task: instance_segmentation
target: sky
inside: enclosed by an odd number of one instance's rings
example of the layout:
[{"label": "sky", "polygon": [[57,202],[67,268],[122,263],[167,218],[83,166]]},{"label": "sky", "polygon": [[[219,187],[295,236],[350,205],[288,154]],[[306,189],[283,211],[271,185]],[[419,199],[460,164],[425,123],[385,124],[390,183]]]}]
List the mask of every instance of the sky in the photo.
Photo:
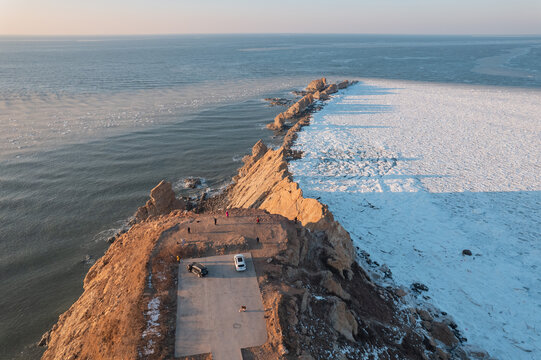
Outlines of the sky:
[{"label": "sky", "polygon": [[336,0],[276,0],[270,1],[248,0],[70,0],[0,0],[0,35],[77,35],[235,33],[355,33],[378,34],[496,34],[500,35],[541,34],[541,0]]}]

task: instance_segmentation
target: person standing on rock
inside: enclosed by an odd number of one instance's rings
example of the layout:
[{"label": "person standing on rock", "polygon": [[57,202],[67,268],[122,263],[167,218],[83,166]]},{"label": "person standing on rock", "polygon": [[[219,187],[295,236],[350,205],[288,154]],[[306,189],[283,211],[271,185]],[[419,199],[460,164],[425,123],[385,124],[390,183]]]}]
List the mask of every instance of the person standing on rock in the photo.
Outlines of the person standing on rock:
[{"label": "person standing on rock", "polygon": [[187,233],[190,234],[191,232],[191,231],[190,227],[187,227]]},{"label": "person standing on rock", "polygon": [[256,223],[259,224],[260,224],[260,220],[259,215],[256,219]]},{"label": "person standing on rock", "polygon": [[217,225],[217,218],[214,217],[214,225]]},{"label": "person standing on rock", "polygon": [[226,212],[226,216],[228,219],[229,215],[229,213],[227,210]]}]

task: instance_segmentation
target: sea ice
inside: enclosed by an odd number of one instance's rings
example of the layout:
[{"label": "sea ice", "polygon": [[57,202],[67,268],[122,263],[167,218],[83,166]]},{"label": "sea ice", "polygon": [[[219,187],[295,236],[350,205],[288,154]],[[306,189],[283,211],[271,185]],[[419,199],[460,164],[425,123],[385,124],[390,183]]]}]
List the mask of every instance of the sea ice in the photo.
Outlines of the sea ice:
[{"label": "sea ice", "polygon": [[[295,146],[304,152],[303,158],[290,164],[290,169],[306,196],[321,199],[350,233],[356,246],[370,254],[371,259],[389,268],[396,285],[408,287],[417,282],[426,285],[430,303],[451,315],[470,344],[481,346],[493,356],[503,359],[532,359],[541,357],[541,175],[539,160],[541,156],[541,91],[526,89],[434,84],[384,80],[367,80],[337,94],[300,134]],[[472,256],[462,255],[464,249],[471,250]]]}]

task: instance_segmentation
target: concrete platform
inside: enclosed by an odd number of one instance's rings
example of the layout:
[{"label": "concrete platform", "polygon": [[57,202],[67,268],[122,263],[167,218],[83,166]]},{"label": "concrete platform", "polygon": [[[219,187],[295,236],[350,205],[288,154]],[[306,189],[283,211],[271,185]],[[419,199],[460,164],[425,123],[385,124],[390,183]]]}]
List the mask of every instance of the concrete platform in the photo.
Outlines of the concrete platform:
[{"label": "concrete platform", "polygon": [[[236,272],[233,261],[233,254],[227,255],[181,260],[179,268],[177,302],[177,317],[175,341],[175,357],[187,356],[208,353],[212,353],[214,360],[225,360],[242,359],[241,348],[263,345],[267,341],[267,336],[263,305],[254,267],[250,253],[244,253],[248,270],[241,272]],[[199,262],[208,268],[209,273],[205,278],[200,278],[186,270],[186,265],[194,261]],[[242,304],[247,307],[247,312],[238,312]]]}]

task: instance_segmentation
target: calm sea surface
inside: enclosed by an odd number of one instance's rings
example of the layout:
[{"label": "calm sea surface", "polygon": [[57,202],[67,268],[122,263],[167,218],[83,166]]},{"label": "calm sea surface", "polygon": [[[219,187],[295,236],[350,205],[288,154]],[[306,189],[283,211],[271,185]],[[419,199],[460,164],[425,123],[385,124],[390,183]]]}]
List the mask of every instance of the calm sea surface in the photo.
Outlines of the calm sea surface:
[{"label": "calm sea surface", "polygon": [[34,359],[42,353],[32,345],[82,293],[82,279],[90,266],[85,258],[99,258],[107,248],[106,239],[117,231],[146,199],[150,189],[163,178],[173,182],[179,193],[186,193],[182,186],[184,177],[195,176],[204,178],[208,187],[215,189],[226,184],[240,165],[239,160],[259,138],[271,143],[273,134],[263,128],[282,108],[269,108],[261,98],[272,96],[287,96],[289,91],[300,88],[313,78],[326,76],[334,80],[350,78],[383,78],[448,83],[463,83],[498,86],[541,87],[541,37],[463,37],[317,35],[193,36],[127,37],[64,37],[52,38],[0,37],[0,358]]}]

